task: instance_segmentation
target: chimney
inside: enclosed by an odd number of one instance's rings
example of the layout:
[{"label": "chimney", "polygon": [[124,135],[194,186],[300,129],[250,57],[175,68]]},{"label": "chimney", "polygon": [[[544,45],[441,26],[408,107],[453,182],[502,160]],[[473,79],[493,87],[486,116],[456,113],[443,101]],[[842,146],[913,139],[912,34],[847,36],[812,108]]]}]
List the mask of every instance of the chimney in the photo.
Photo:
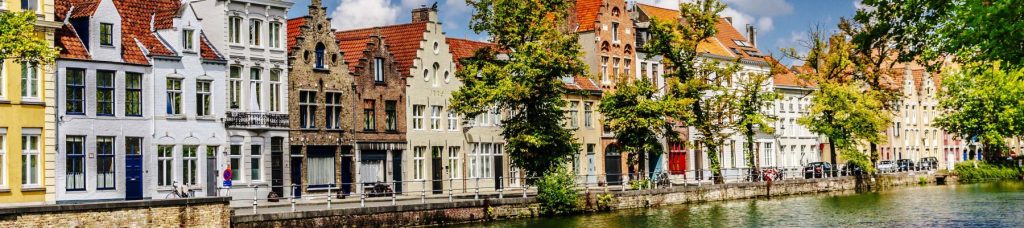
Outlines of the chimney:
[{"label": "chimney", "polygon": [[422,22],[438,22],[437,9],[437,4],[436,1],[432,7],[426,7],[425,5],[421,5],[421,7],[412,10],[411,20],[413,23]]},{"label": "chimney", "polygon": [[757,47],[756,36],[756,30],[753,25],[747,24],[746,26],[747,30],[748,40],[751,46],[756,48]]},{"label": "chimney", "polygon": [[733,23],[733,18],[731,17],[724,17],[730,25]]}]

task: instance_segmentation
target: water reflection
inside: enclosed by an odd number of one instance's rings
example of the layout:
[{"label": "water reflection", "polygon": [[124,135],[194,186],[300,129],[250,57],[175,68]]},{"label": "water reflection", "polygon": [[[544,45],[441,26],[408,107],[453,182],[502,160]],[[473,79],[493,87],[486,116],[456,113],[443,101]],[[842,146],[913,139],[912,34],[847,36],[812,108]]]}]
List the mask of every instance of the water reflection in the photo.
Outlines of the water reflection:
[{"label": "water reflection", "polygon": [[849,227],[938,227],[958,226],[1003,227],[1024,227],[1024,182],[1007,181],[988,183],[963,185],[910,187],[881,192],[856,194],[852,193],[826,194],[765,199],[680,205],[646,209],[638,209],[574,216],[526,219],[461,225],[467,227],[578,227],[587,228],[610,227],[828,227],[832,226]]}]

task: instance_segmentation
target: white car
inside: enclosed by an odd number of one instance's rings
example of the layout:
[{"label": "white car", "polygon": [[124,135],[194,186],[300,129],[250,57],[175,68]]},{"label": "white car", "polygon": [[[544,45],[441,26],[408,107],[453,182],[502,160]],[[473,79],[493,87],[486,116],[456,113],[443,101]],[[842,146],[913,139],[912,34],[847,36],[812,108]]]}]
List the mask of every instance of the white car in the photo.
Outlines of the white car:
[{"label": "white car", "polygon": [[896,165],[893,161],[887,160],[883,161],[879,161],[879,162],[876,167],[879,173],[883,173],[894,172],[896,171]]}]

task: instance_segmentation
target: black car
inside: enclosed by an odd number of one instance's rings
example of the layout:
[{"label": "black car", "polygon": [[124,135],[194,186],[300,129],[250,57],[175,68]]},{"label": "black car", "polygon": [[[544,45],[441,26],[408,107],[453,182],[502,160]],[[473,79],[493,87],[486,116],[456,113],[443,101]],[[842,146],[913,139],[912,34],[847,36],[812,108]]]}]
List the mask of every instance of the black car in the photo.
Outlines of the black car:
[{"label": "black car", "polygon": [[922,169],[926,169],[931,170],[937,169],[938,165],[938,161],[936,157],[924,157],[923,159],[922,157],[916,165]]},{"label": "black car", "polygon": [[846,175],[850,176],[857,175],[862,175],[866,173],[863,168],[856,164],[852,162],[847,162],[847,164],[842,168],[843,174],[841,175]]},{"label": "black car", "polygon": [[905,171],[914,170],[914,164],[912,160],[908,159],[900,159],[896,161],[897,165],[897,169],[900,171]]},{"label": "black car", "polygon": [[803,171],[806,179],[816,178],[820,178],[828,176],[832,172],[832,168],[831,164],[823,162],[812,162],[804,166]]}]

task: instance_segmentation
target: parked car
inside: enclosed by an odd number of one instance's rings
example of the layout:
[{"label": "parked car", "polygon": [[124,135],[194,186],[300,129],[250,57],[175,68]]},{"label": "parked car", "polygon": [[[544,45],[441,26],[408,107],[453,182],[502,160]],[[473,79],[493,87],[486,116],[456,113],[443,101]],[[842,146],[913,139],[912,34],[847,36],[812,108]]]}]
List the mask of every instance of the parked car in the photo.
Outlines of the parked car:
[{"label": "parked car", "polygon": [[831,164],[823,162],[812,162],[805,165],[803,169],[804,173],[806,179],[816,178],[820,178],[828,176],[832,172],[832,168]]},{"label": "parked car", "polygon": [[847,162],[843,169],[842,168],[843,174],[841,175],[862,175],[866,173],[863,168],[852,162]]},{"label": "parked car", "polygon": [[907,171],[914,170],[914,164],[912,160],[908,159],[900,159],[896,161],[896,165],[899,171]]},{"label": "parked car", "polygon": [[923,159],[922,157],[916,165],[922,169],[932,170],[937,169],[938,165],[938,161],[936,157],[924,157]]},{"label": "parked car", "polygon": [[895,172],[896,170],[896,166],[893,161],[889,160],[882,160],[884,161],[879,161],[876,168],[877,169],[879,173],[884,173]]}]

